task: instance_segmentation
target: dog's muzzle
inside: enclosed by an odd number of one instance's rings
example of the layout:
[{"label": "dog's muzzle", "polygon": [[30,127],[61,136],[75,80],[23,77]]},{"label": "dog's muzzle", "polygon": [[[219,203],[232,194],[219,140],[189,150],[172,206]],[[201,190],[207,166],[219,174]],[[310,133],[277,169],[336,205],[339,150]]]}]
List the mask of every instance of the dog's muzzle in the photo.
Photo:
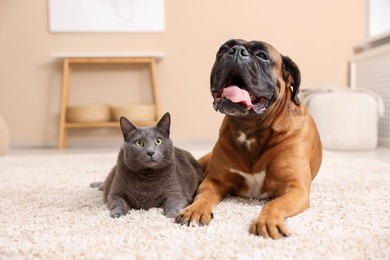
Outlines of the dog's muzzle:
[{"label": "dog's muzzle", "polygon": [[212,94],[214,99],[213,106],[216,111],[227,114],[240,114],[244,115],[248,114],[253,113],[260,115],[264,114],[268,108],[272,100],[262,96],[263,97],[256,98],[246,90],[242,89],[237,86],[227,86],[222,89],[222,91],[214,91]]},{"label": "dog's muzzle", "polygon": [[263,95],[259,95],[250,90],[247,83],[248,79],[242,77],[237,67],[233,67],[233,69],[227,74],[226,78],[220,80],[222,87],[218,90],[211,88],[212,95],[214,99],[213,106],[216,111],[233,116],[253,114],[261,115],[265,113],[272,102],[274,96],[272,91],[264,92]]}]

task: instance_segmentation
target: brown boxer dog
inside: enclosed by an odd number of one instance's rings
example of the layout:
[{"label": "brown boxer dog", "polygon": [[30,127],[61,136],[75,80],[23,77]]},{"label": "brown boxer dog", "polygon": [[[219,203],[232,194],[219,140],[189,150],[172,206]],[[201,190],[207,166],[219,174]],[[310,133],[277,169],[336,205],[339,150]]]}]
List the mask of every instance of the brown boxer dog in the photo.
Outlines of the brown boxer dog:
[{"label": "brown boxer dog", "polygon": [[275,239],[288,236],[289,232],[284,222],[286,218],[297,214],[309,207],[309,195],[312,181],[318,172],[322,158],[322,147],[317,129],[312,118],[298,98],[300,83],[300,72],[296,64],[289,58],[282,55],[270,45],[264,42],[232,39],[222,45],[217,53],[216,60],[211,72],[211,93],[214,99],[213,105],[215,109],[226,115],[222,123],[218,140],[210,153],[199,159],[205,173],[205,178],[199,187],[193,203],[181,211],[175,220],[179,223],[191,226],[200,226],[209,224],[213,216],[212,210],[227,194],[231,193],[236,196],[261,199],[273,199],[265,204],[258,218],[254,220],[250,227],[250,233]]}]

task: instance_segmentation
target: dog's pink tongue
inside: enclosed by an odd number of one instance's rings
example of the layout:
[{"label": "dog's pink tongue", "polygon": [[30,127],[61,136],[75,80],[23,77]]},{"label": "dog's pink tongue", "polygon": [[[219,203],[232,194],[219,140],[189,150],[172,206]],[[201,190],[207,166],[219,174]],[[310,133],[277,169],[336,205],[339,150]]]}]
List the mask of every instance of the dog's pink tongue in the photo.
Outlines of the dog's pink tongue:
[{"label": "dog's pink tongue", "polygon": [[223,96],[228,99],[235,103],[243,103],[246,107],[249,110],[252,106],[252,105],[249,93],[245,90],[238,87],[239,86],[232,85],[234,86],[230,86],[223,89]]}]

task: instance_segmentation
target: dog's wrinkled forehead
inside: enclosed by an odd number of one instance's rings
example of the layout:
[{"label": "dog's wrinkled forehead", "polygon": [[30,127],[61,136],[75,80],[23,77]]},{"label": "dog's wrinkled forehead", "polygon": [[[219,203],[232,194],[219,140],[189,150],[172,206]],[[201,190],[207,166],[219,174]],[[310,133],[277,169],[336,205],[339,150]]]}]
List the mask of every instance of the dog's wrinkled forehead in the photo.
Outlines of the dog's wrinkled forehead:
[{"label": "dog's wrinkled forehead", "polygon": [[235,46],[239,45],[244,47],[248,52],[254,55],[256,55],[260,52],[264,52],[269,55],[268,56],[269,60],[273,62],[277,67],[281,66],[282,61],[281,54],[271,45],[265,42],[259,41],[248,41],[250,42],[240,39],[232,39],[222,44],[217,54],[217,56],[224,53],[224,51],[234,47]]}]

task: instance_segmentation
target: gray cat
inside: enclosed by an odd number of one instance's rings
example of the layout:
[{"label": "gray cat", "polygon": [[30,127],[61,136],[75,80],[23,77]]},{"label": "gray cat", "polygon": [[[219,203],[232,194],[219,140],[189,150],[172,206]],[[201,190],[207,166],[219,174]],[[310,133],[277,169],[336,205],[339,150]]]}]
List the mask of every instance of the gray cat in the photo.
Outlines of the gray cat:
[{"label": "gray cat", "polygon": [[175,217],[179,211],[192,202],[197,188],[203,177],[203,173],[201,168],[195,158],[188,152],[178,148],[174,147],[172,141],[169,136],[170,132],[170,114],[166,113],[155,126],[149,127],[138,127],[134,125],[125,117],[120,117],[120,125],[124,139],[124,143],[120,150],[116,164],[113,168],[104,182],[99,182],[91,183],[91,187],[99,187],[99,189],[104,191],[104,201],[107,205],[110,211],[110,216],[114,218],[126,215],[129,209],[149,209],[153,207],[162,207],[164,215],[168,217]]}]

